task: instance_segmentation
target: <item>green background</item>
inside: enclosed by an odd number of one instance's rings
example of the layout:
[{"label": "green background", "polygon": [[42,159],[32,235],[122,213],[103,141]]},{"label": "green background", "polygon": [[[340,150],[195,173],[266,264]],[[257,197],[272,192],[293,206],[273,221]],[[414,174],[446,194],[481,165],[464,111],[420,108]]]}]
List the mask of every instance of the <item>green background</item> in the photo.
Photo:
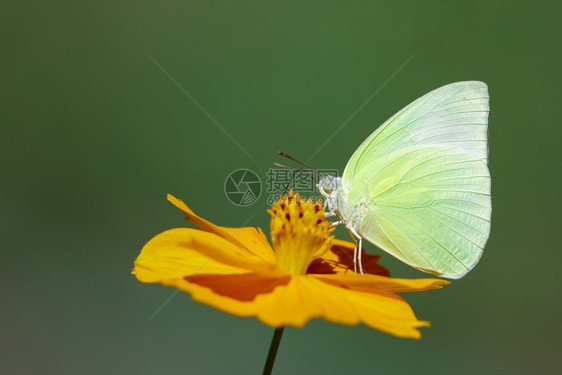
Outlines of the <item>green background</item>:
[{"label": "green background", "polygon": [[[51,374],[260,373],[273,330],[252,318],[237,318],[192,302],[189,296],[158,285],[140,284],[129,272],[144,242],[166,229],[187,225],[182,214],[164,199],[168,192],[186,201],[196,212],[220,225],[239,226],[254,214],[249,224],[268,229],[265,194],[251,207],[236,207],[227,200],[222,187],[227,175],[237,168],[251,168],[263,179],[279,148],[317,167],[342,169],[352,152],[379,124],[407,103],[437,87],[455,81],[476,79],[488,82],[491,98],[490,140],[493,201],[492,233],[481,262],[468,276],[439,291],[404,295],[419,318],[434,322],[420,341],[399,339],[362,326],[346,327],[315,319],[301,329],[286,329],[275,368],[276,373],[391,374],[555,373],[560,367],[561,325],[560,136],[560,8],[556,2],[450,1],[335,2],[331,1],[166,1],[58,2],[25,1],[3,5],[0,25],[1,171],[0,373],[9,374]],[[252,162],[151,59],[155,60],[257,160]],[[386,255],[382,261],[396,277],[425,277]],[[309,157],[374,91],[378,94],[313,158]]]}]

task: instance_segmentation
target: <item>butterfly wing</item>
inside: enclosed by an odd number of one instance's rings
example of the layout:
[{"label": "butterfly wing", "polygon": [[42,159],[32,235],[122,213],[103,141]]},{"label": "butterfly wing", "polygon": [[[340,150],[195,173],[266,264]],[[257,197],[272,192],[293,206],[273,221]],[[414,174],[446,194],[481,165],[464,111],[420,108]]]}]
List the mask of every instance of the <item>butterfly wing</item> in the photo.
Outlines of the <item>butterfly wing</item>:
[{"label": "butterfly wing", "polygon": [[374,160],[354,176],[345,200],[352,207],[361,203],[365,210],[354,226],[361,236],[414,268],[449,278],[460,278],[476,265],[479,259],[490,233],[491,201],[490,175],[487,166],[479,156],[458,147],[446,146],[422,146],[404,148]]},{"label": "butterfly wing", "polygon": [[447,145],[459,147],[475,155],[487,164],[488,154],[488,137],[489,97],[486,83],[476,81],[465,81],[450,84],[434,90],[421,97],[402,109],[379,127],[362,143],[352,156],[347,165],[343,174],[343,183],[347,184],[368,164],[373,160],[401,149],[412,146],[426,144]]}]

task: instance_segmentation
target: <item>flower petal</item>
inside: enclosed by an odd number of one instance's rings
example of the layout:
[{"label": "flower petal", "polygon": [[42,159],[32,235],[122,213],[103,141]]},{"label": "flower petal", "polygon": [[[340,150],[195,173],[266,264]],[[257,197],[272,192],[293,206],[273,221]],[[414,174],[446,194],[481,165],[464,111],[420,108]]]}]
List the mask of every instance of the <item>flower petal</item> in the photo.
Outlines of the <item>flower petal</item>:
[{"label": "flower petal", "polygon": [[193,224],[202,230],[213,233],[225,239],[239,247],[247,250],[262,258],[265,262],[275,263],[275,255],[272,249],[262,231],[251,227],[237,228],[233,228],[217,226],[210,222],[197,216],[183,201],[176,198],[168,193],[167,198],[171,203],[184,212],[187,221]]},{"label": "flower petal", "polygon": [[[333,246],[319,258],[315,259],[309,266],[307,273],[312,274],[355,274],[353,261],[355,244],[351,242],[335,240]],[[373,255],[367,254],[362,248],[362,266],[365,273],[374,274],[385,276],[390,276],[390,272],[384,267],[378,264],[381,255]]]},{"label": "flower petal", "polygon": [[265,324],[274,327],[288,325],[301,328],[309,319],[322,318],[339,324],[355,325],[362,322],[373,328],[401,337],[419,338],[420,334],[416,327],[429,326],[428,322],[417,320],[411,308],[403,299],[392,293],[375,289],[355,289],[321,281],[307,275],[282,277],[277,279],[267,279],[255,274],[233,275],[208,275],[199,274],[188,280],[175,280],[172,285],[191,294],[195,301],[201,302],[228,313],[242,317],[255,316]]},{"label": "flower petal", "polygon": [[198,273],[227,274],[236,274],[252,272],[258,272],[268,274],[269,272],[278,273],[274,264],[267,263],[252,253],[238,247],[215,234],[194,229],[186,228],[176,228],[162,233],[154,237],[144,246],[135,262],[135,267],[133,271],[138,279],[143,282],[162,282],[162,280],[180,278]]},{"label": "flower petal", "polygon": [[362,288],[367,290],[372,289],[379,289],[390,292],[406,292],[425,291],[442,288],[443,285],[451,284],[446,280],[433,278],[413,279],[392,278],[384,276],[368,274],[327,274],[325,275],[315,274],[310,276],[326,282],[329,282],[348,287]]}]

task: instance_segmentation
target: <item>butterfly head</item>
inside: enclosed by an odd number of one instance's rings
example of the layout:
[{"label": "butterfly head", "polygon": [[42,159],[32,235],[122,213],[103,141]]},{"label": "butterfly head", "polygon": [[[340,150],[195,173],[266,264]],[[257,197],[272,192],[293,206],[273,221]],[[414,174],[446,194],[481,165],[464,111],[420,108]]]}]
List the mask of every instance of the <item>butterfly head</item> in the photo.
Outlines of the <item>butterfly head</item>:
[{"label": "butterfly head", "polygon": [[327,175],[329,176],[322,177],[318,183],[317,187],[320,193],[325,197],[329,197],[334,192],[340,188],[341,184],[341,178],[331,175]]}]

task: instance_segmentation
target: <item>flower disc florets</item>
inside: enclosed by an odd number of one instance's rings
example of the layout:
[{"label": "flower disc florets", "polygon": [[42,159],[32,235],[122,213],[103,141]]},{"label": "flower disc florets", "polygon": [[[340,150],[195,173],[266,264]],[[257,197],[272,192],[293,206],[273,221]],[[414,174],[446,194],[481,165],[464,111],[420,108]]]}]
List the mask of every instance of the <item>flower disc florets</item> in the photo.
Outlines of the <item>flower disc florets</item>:
[{"label": "flower disc florets", "polygon": [[273,204],[271,210],[267,210],[272,216],[270,228],[272,243],[276,254],[278,266],[295,275],[305,274],[310,262],[319,257],[331,247],[333,238],[330,234],[334,229],[329,221],[324,219],[325,213],[320,200],[315,201],[311,199],[306,200],[291,191],[288,196],[282,196],[279,201]]}]

